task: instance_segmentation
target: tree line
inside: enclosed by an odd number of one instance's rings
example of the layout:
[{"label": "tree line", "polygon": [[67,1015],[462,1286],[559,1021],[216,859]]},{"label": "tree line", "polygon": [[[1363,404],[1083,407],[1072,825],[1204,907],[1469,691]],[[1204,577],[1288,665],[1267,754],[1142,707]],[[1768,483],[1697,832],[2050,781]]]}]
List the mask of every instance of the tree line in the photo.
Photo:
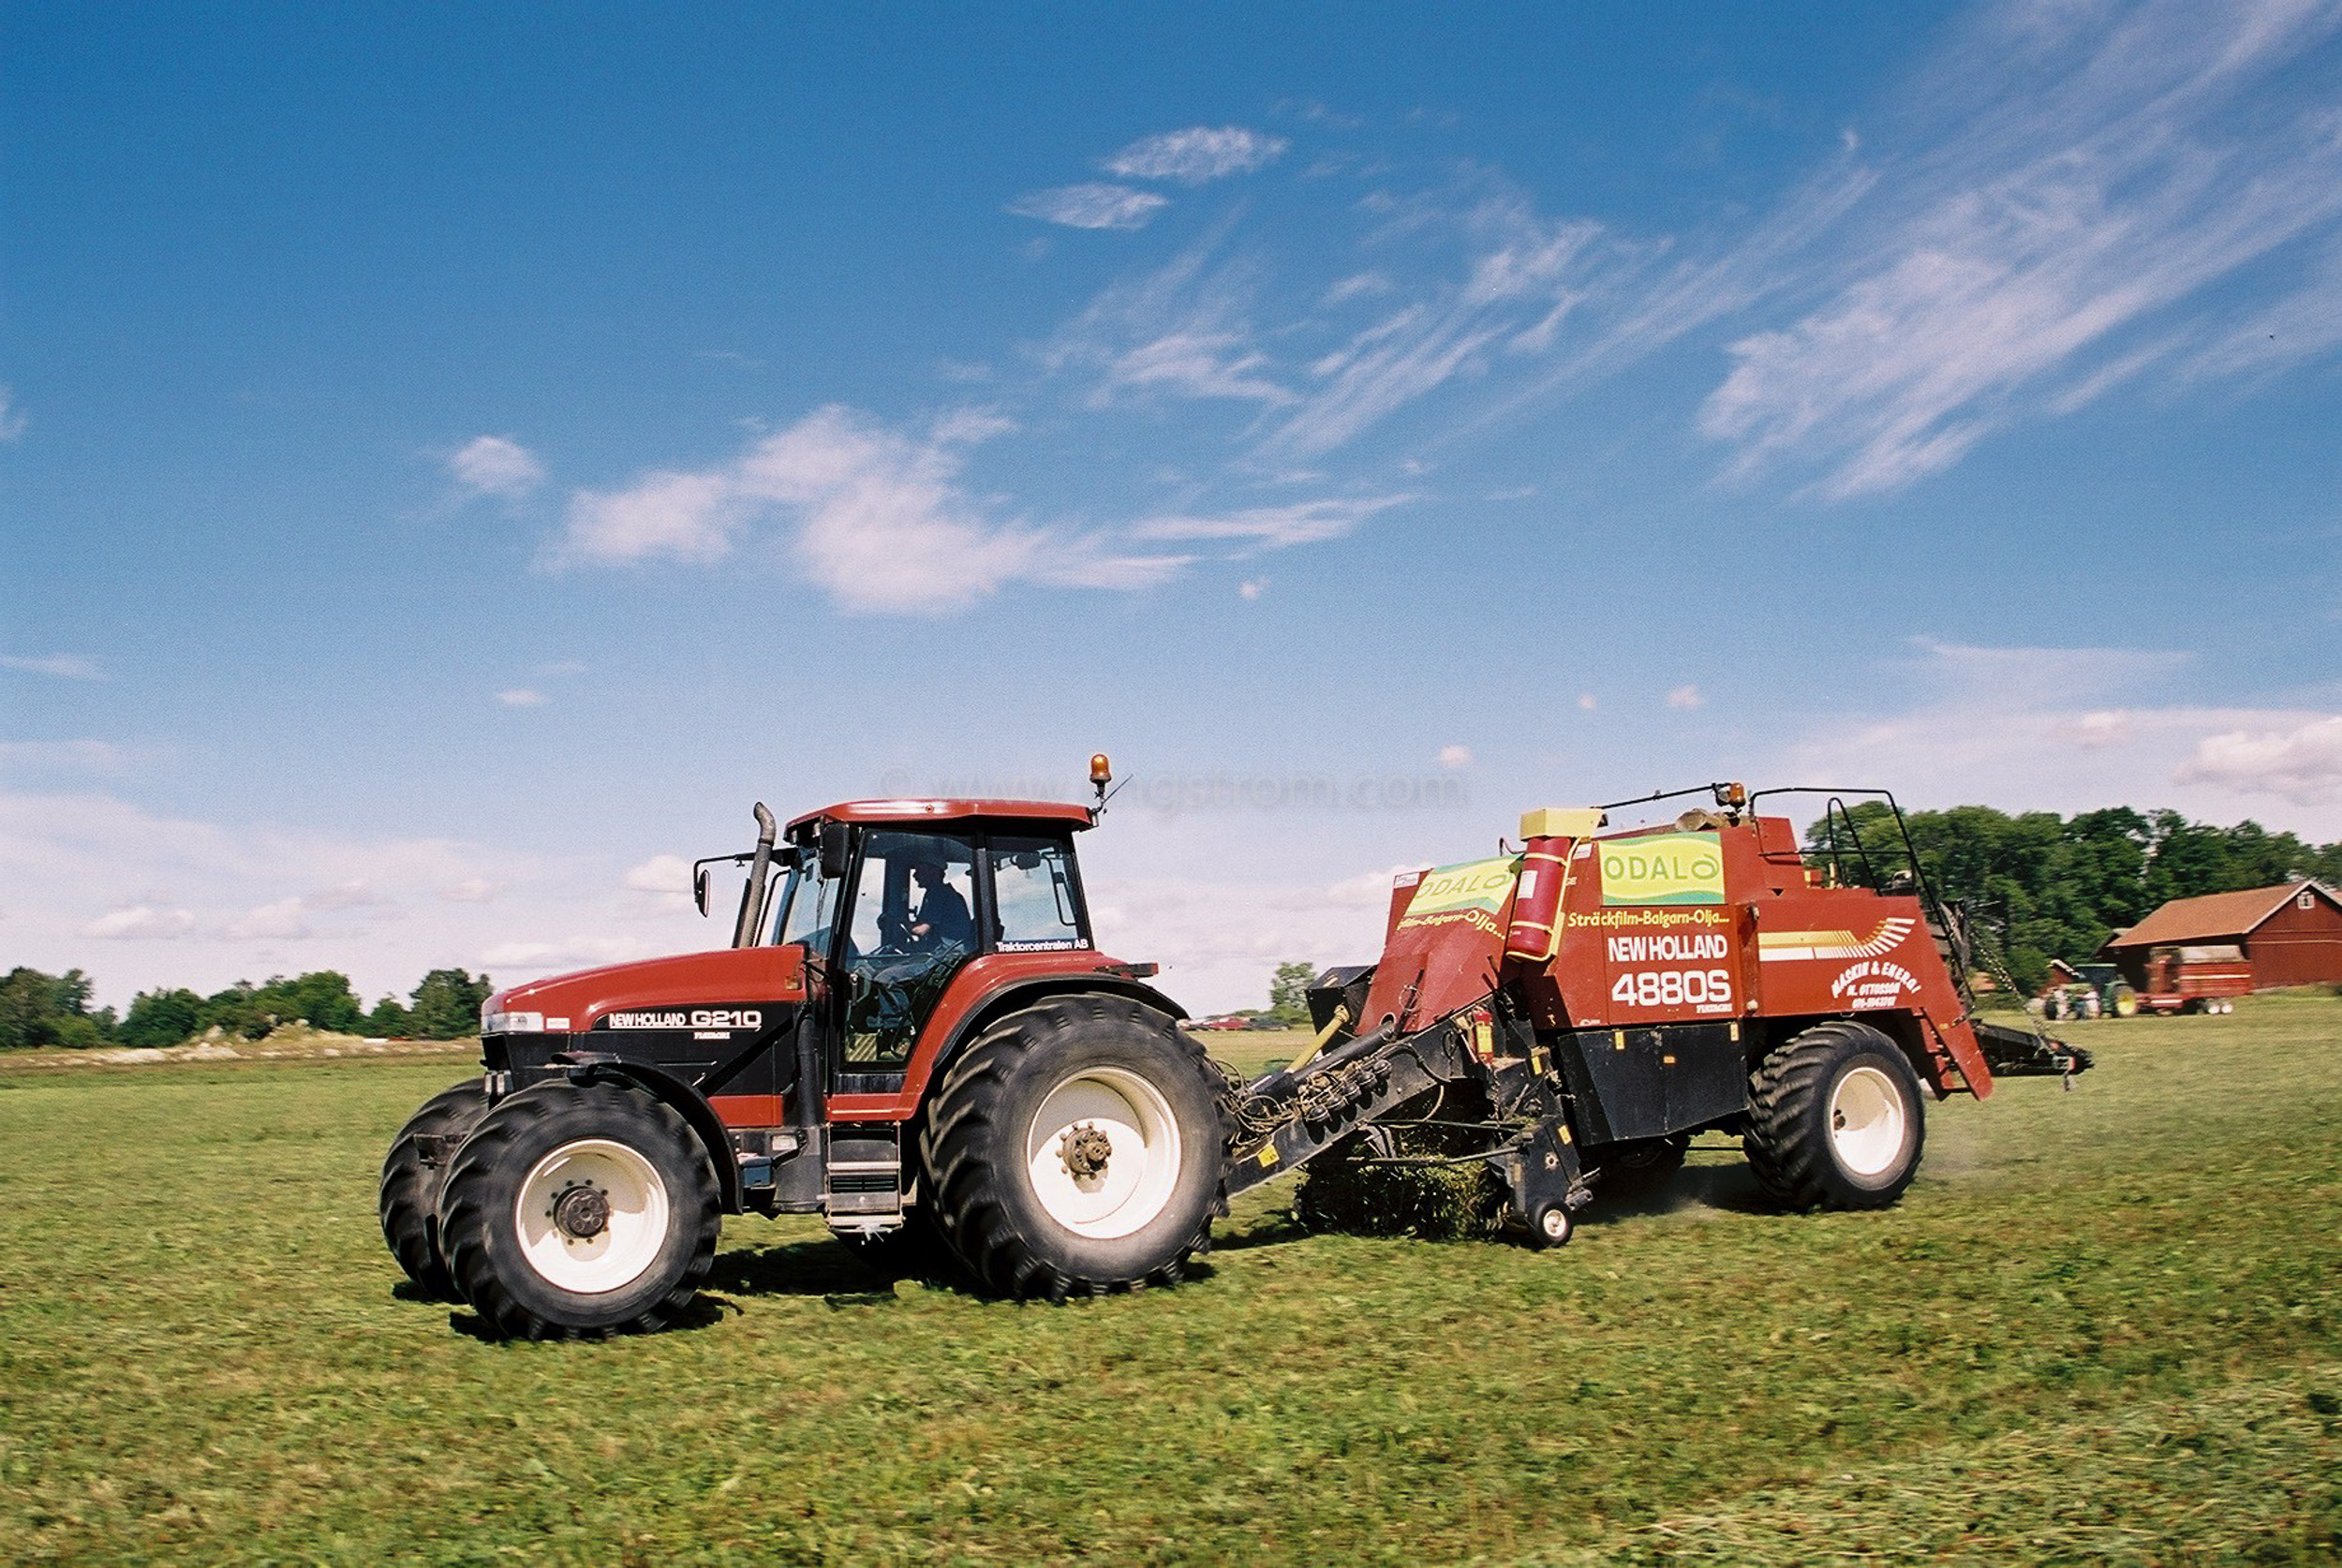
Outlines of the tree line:
[{"label": "tree line", "polygon": [[386,995],[368,1010],[345,975],[333,970],[275,977],[259,985],[244,980],[207,998],[185,987],[139,992],[120,1016],[111,1007],[90,1008],[92,980],[78,968],[57,977],[20,966],[0,979],[0,1049],[37,1047],[75,1049],[111,1045],[152,1047],[173,1045],[217,1031],[224,1039],[255,1040],[295,1021],[329,1032],[433,1040],[457,1039],[478,1032],[480,1009],[493,990],[491,980],[458,969],[432,969],[405,998]]},{"label": "tree line", "polygon": [[[2189,821],[2177,811],[2110,807],[2066,818],[2047,811],[2009,815],[1985,806],[1905,813],[1912,841],[1927,879],[1940,896],[1964,901],[2022,989],[2035,991],[2048,980],[2052,960],[2083,963],[2117,930],[2127,928],[2171,899],[2272,886],[2305,877],[2342,886],[2342,842],[2315,845],[2248,821],[2228,827]],[[1883,801],[1851,805],[1847,814],[1869,859],[1846,852],[1846,828],[1837,830],[1839,873],[1851,882],[1877,886],[1905,868],[1890,812]],[[1805,845],[1819,865],[1832,837],[1828,817],[1809,826]]]}]

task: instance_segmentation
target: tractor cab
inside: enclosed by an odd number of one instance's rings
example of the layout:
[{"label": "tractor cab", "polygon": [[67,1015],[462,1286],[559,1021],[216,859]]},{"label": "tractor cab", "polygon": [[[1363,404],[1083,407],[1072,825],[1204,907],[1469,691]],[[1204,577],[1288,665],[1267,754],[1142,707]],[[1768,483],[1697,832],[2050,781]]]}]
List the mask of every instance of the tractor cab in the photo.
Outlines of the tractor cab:
[{"label": "tractor cab", "polygon": [[[779,858],[788,875],[766,897],[771,918],[762,925],[763,942],[803,946],[813,969],[833,978],[824,1018],[832,1093],[891,1093],[898,1090],[924,1028],[964,969],[1000,954],[1083,951],[1092,946],[1071,835],[1089,823],[1085,811],[1038,802],[856,802],[793,821]],[[926,808],[925,817],[906,817],[909,806]]]},{"label": "tractor cab", "polygon": [[818,1036],[829,1096],[899,1097],[929,1025],[946,1006],[956,1016],[976,998],[1030,966],[1033,954],[1080,955],[1094,949],[1072,836],[1092,823],[1089,808],[1061,803],[992,800],[899,800],[845,803],[791,821],[772,855],[774,877],[762,887],[753,868],[743,896],[745,944],[802,947],[811,983],[806,1028]]}]

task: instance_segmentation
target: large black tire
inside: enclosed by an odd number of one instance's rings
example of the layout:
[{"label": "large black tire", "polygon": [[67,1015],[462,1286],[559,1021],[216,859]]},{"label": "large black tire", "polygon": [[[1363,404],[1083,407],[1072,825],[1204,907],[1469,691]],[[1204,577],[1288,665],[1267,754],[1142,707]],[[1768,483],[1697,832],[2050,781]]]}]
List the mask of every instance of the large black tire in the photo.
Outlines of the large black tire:
[{"label": "large black tire", "polygon": [[636,1087],[621,1084],[553,1082],[507,1097],[487,1113],[453,1161],[440,1200],[439,1223],[450,1272],[458,1289],[494,1334],[508,1338],[601,1338],[620,1331],[653,1332],[670,1324],[690,1302],[709,1270],[720,1224],[716,1177],[699,1137],[676,1112]]},{"label": "large black tire", "polygon": [[935,1097],[921,1147],[933,1219],[946,1244],[986,1290],[1015,1297],[1098,1294],[1145,1282],[1174,1284],[1192,1255],[1208,1248],[1210,1220],[1225,1210],[1223,1174],[1226,1134],[1219,1093],[1222,1082],[1198,1044],[1178,1033],[1166,1014],[1122,998],[1095,994],[1050,998],[996,1022],[951,1064]]},{"label": "large black tire", "polygon": [[1656,1138],[1632,1140],[1590,1150],[1588,1156],[1598,1173],[1598,1191],[1604,1197],[1638,1198],[1656,1194],[1670,1185],[1685,1164],[1690,1135],[1681,1133]]},{"label": "large black tire", "polygon": [[1744,1151],[1758,1180],[1770,1195],[1791,1210],[1883,1208],[1896,1202],[1916,1176],[1924,1144],[1923,1089],[1903,1049],[1878,1029],[1843,1019],[1811,1028],[1769,1054],[1753,1076]]},{"label": "large black tire", "polygon": [[394,1259],[427,1299],[451,1300],[457,1296],[439,1242],[437,1210],[448,1163],[426,1164],[416,1144],[419,1137],[445,1139],[450,1149],[466,1139],[489,1107],[483,1080],[476,1078],[448,1088],[425,1102],[399,1131],[385,1156],[378,1191],[378,1214],[385,1239]]}]

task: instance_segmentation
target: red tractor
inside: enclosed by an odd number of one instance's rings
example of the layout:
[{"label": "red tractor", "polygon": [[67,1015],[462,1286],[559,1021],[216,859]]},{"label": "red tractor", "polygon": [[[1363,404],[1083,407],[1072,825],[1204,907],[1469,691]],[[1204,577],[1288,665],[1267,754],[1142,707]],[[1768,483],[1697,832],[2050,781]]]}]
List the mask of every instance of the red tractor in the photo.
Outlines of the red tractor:
[{"label": "red tractor", "polygon": [[[393,1253],[420,1286],[466,1300],[500,1335],[571,1338],[662,1326],[689,1302],[708,1271],[722,1213],[818,1213],[850,1241],[922,1234],[941,1243],[986,1290],[1053,1299],[1178,1279],[1229,1197],[1354,1138],[1386,1151],[1390,1128],[1432,1122],[1505,1180],[1512,1209],[1541,1242],[1561,1243],[1600,1181],[1678,1162],[1693,1132],[1738,1131],[1764,1184],[1791,1206],[1869,1207],[1894,1201],[1917,1170],[1927,1095],[1990,1092],[1993,1070],[2073,1072],[2083,1054],[1971,1018],[1956,913],[1927,895],[1825,885],[1782,819],[1754,816],[1736,784],[1664,833],[1596,837],[1601,810],[1531,812],[1521,851],[1400,879],[1380,964],[1324,974],[1311,995],[1320,1030],[1308,1058],[1242,1087],[1213,1067],[1143,966],[1095,948],[1073,844],[1097,809],[1043,802],[941,800],[846,803],[777,825],[762,806],[749,867],[731,949],[586,971],[504,989],[482,1009],[483,1075],[428,1102],[395,1137],[382,1173],[380,1219]],[[710,861],[695,869],[703,913]]]}]

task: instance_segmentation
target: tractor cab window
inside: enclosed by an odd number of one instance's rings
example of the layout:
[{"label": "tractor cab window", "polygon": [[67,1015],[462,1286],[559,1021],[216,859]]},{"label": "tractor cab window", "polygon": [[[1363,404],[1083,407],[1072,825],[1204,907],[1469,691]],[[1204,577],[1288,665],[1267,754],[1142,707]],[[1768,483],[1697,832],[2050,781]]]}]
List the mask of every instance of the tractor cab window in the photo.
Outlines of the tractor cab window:
[{"label": "tractor cab window", "polygon": [[826,956],[836,911],[837,882],[821,875],[814,856],[808,851],[802,864],[792,870],[782,895],[772,938],[774,944],[802,943],[815,955]]},{"label": "tractor cab window", "polygon": [[1082,948],[1089,945],[1072,870],[1070,847],[1063,839],[1032,837],[994,837],[990,849],[994,913],[994,947],[1000,951],[1045,951]]},{"label": "tractor cab window", "polygon": [[866,836],[851,905],[843,961],[850,988],[841,1070],[848,1072],[899,1072],[916,1042],[919,1029],[952,976],[976,947],[973,848],[967,839],[944,834],[873,831]]}]

